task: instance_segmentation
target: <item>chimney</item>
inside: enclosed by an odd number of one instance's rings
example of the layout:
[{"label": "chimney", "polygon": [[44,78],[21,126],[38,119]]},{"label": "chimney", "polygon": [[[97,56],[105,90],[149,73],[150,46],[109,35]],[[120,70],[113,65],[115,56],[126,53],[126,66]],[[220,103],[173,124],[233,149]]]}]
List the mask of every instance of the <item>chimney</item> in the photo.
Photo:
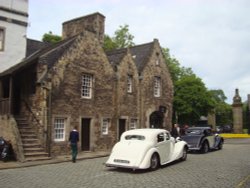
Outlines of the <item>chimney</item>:
[{"label": "chimney", "polygon": [[104,40],[104,32],[105,16],[97,12],[89,15],[77,18],[67,21],[63,23],[63,31],[62,35],[63,39],[66,39],[79,34],[85,31],[89,31],[95,34],[100,43],[103,44]]}]

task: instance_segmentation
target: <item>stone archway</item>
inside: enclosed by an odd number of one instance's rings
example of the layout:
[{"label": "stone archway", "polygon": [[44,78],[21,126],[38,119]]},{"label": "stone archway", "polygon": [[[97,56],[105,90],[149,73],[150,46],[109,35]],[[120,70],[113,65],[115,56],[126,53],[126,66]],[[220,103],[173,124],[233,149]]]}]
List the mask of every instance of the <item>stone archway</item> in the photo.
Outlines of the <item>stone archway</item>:
[{"label": "stone archway", "polygon": [[160,111],[155,111],[151,113],[150,116],[150,123],[149,127],[152,128],[163,128],[163,125],[164,113],[163,113]]}]

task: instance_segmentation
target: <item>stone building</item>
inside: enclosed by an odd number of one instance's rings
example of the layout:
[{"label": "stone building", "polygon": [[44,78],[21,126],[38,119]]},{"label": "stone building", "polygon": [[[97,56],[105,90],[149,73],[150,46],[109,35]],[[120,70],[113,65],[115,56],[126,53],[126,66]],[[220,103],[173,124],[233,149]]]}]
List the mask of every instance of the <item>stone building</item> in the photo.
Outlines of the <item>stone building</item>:
[{"label": "stone building", "polygon": [[16,64],[22,60],[25,56],[26,46],[26,41],[27,43],[26,37],[28,22],[28,0],[0,0],[0,72],[1,72]]},{"label": "stone building", "polygon": [[27,56],[24,60],[0,74],[0,136],[4,136],[12,141],[19,160],[34,160],[67,153],[65,147],[68,142],[69,133],[73,126],[77,126],[80,133],[80,140],[79,147],[80,151],[109,151],[125,130],[137,128],[171,128],[173,91],[173,86],[169,71],[163,56],[159,42],[155,38],[152,42],[125,49],[120,49],[107,52],[102,49],[104,34],[105,17],[100,12],[89,15],[68,21],[63,24],[63,40],[55,45],[50,45],[31,40],[27,41]]}]

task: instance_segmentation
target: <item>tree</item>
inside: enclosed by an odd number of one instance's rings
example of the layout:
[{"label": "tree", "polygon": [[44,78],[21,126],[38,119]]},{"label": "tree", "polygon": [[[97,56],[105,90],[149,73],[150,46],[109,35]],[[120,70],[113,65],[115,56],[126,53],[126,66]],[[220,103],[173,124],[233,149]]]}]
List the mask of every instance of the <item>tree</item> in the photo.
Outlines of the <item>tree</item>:
[{"label": "tree", "polygon": [[219,90],[211,90],[209,91],[213,99],[215,104],[215,108],[214,108],[216,116],[216,124],[217,126],[228,125],[232,125],[232,109],[231,105],[230,105],[225,102],[227,98],[224,93],[223,90],[217,89]]},{"label": "tree", "polygon": [[129,26],[127,25],[123,25],[125,26],[119,26],[119,29],[115,31],[114,36],[115,37],[111,37],[107,35],[104,36],[104,49],[108,51],[110,50],[124,48],[130,47],[135,45],[133,41],[134,37],[133,35],[129,33]]},{"label": "tree", "polygon": [[48,42],[54,44],[62,40],[62,37],[58,35],[54,35],[50,30],[49,33],[45,33],[43,36],[42,41],[44,42]]},{"label": "tree", "polygon": [[196,124],[202,115],[207,116],[208,112],[212,110],[214,107],[214,102],[211,95],[205,86],[201,79],[192,74],[193,75],[187,75],[183,76],[175,83],[174,102],[174,109],[178,116],[178,123],[181,123]]},{"label": "tree", "polygon": [[169,69],[173,83],[175,84],[176,82],[177,81],[184,76],[189,76],[194,75],[194,74],[191,68],[181,67],[179,61],[177,59],[170,56],[169,49],[167,48],[162,48],[162,51],[166,62],[169,68]]},{"label": "tree", "polygon": [[193,72],[191,68],[187,68],[180,65],[179,61],[175,58],[170,57],[169,48],[162,48],[163,53],[171,75],[174,86],[174,100],[173,121],[184,124],[195,124],[199,120],[202,115],[207,115],[209,111],[213,108],[214,102],[211,95],[208,91],[201,79],[196,76]]}]

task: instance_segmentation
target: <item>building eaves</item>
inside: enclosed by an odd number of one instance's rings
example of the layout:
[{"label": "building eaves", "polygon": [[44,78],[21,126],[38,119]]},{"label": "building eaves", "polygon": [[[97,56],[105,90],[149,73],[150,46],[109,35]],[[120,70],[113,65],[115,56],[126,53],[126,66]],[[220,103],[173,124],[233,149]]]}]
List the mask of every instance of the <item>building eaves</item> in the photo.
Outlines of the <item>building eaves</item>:
[{"label": "building eaves", "polygon": [[[22,60],[21,62],[11,67],[5,71],[1,73],[0,72],[0,77],[6,76],[9,75],[14,74],[33,64],[38,62],[47,63],[50,68],[53,63],[53,61],[56,61],[65,50],[75,41],[76,37],[73,37],[66,40],[61,41],[55,44],[39,50],[35,52],[31,55]],[[40,61],[40,57],[41,59],[43,61]]]}]

